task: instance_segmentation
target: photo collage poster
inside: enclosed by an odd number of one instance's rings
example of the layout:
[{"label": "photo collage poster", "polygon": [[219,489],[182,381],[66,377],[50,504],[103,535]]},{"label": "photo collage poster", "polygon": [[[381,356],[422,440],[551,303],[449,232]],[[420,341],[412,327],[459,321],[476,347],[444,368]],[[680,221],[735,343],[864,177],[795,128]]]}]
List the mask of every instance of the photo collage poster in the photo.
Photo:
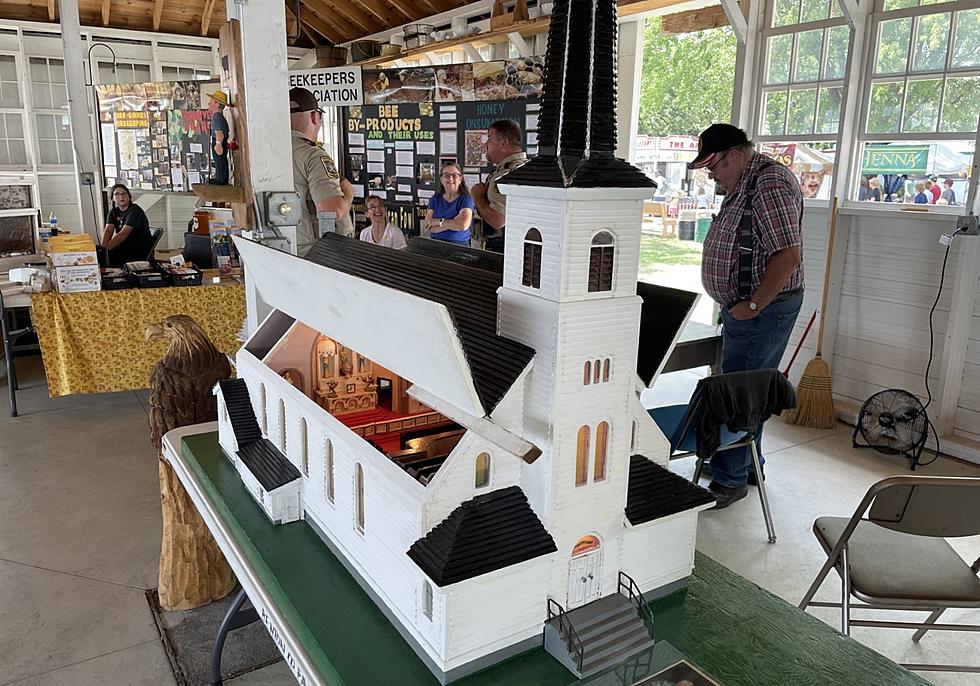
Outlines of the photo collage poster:
[{"label": "photo collage poster", "polygon": [[355,219],[364,222],[364,198],[373,194],[387,200],[390,220],[410,235],[418,235],[429,199],[438,191],[440,168],[450,161],[461,165],[467,187],[486,181],[495,167],[486,157],[487,127],[496,120],[510,119],[518,123],[524,135],[524,148],[531,157],[537,152],[537,124],[543,80],[543,59],[536,57],[493,62],[367,71],[363,73],[365,105],[345,108],[346,163],[343,171],[355,190]]},{"label": "photo collage poster", "polygon": [[210,124],[212,111],[215,106],[207,95],[220,87],[218,80],[203,81],[184,81],[137,84],[109,84],[95,86],[99,111],[101,149],[106,184],[125,183],[130,189],[180,192],[190,192],[192,184],[207,181],[210,175]]}]

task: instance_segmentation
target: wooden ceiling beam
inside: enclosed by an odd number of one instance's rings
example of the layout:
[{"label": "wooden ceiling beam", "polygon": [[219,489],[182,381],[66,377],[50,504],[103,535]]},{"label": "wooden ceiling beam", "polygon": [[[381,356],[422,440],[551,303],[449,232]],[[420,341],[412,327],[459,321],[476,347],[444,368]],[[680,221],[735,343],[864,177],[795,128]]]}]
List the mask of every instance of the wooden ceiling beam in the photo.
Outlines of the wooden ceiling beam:
[{"label": "wooden ceiling beam", "polygon": [[370,15],[346,0],[332,0],[325,2],[318,0],[306,0],[305,5],[312,8],[317,15],[322,17],[333,14],[342,15],[354,26],[354,30],[344,31],[345,40],[379,32],[388,27]]},{"label": "wooden ceiling beam", "polygon": [[[401,23],[405,21],[412,21],[414,18],[395,3],[388,0],[348,0],[361,7],[380,20],[384,25],[389,26]],[[399,16],[395,16],[389,11],[393,9]]]},{"label": "wooden ceiling beam", "polygon": [[159,32],[162,15],[164,7],[164,0],[155,0],[153,15],[153,32]]},{"label": "wooden ceiling beam", "polygon": [[681,34],[721,27],[729,25],[729,20],[722,7],[716,5],[674,14],[665,15],[662,20],[662,31],[666,34]]},{"label": "wooden ceiling beam", "polygon": [[202,16],[200,34],[202,36],[207,36],[210,27],[210,23],[218,0],[206,0],[206,2]]},{"label": "wooden ceiling beam", "polygon": [[[338,25],[334,17],[323,16],[318,13],[308,4],[304,2],[301,10],[303,23],[322,35],[333,45],[348,40],[348,35],[344,27]],[[287,4],[291,4],[291,0],[287,0]]]},{"label": "wooden ceiling beam", "polygon": [[428,3],[424,4],[417,0],[390,0],[391,3],[400,13],[409,18],[410,21],[418,21],[422,19],[439,13],[435,10]]},{"label": "wooden ceiling beam", "polygon": [[110,0],[102,0],[101,5],[101,16],[102,24],[105,28],[109,26],[110,10]]},{"label": "wooden ceiling beam", "polygon": [[53,22],[56,18],[56,4],[55,0],[47,0],[47,5],[48,19]]},{"label": "wooden ceiling beam", "polygon": [[[300,23],[300,32],[304,35],[312,42],[314,46],[320,46],[326,43],[333,45],[340,37],[336,30],[331,27],[310,12],[302,12],[301,9],[302,19]],[[289,33],[295,33],[295,27],[296,17],[293,11],[293,0],[285,0],[287,16],[292,18],[293,28]]]}]

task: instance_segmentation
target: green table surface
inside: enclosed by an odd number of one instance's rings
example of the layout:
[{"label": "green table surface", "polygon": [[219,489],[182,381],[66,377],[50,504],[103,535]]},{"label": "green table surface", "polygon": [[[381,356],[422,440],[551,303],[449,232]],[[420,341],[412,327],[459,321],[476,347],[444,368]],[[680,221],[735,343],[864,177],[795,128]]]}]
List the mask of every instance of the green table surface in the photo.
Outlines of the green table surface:
[{"label": "green table surface", "polygon": [[[296,633],[324,681],[330,684],[404,686],[439,684],[437,680],[313,530],[302,521],[274,527],[245,489],[233,465],[222,454],[215,432],[185,436],[181,444],[182,457],[268,593]],[[655,639],[665,640],[684,653],[690,661],[728,686],[924,685],[929,683],[803,612],[699,553],[688,589],[650,603],[655,616]],[[522,654],[453,683],[460,686],[497,685],[564,685],[579,682],[541,647]],[[622,682],[610,674],[596,682],[630,684],[641,675],[634,672]]]}]

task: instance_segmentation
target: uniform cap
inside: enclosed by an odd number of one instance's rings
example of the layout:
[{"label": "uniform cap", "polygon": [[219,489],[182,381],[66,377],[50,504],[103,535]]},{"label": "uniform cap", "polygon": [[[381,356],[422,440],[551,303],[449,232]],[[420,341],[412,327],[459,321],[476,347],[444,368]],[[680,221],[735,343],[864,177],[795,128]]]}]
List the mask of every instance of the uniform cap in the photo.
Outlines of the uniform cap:
[{"label": "uniform cap", "polygon": [[301,87],[295,87],[289,90],[290,113],[297,113],[314,111],[323,112],[323,110],[319,107],[319,103],[311,91]]}]

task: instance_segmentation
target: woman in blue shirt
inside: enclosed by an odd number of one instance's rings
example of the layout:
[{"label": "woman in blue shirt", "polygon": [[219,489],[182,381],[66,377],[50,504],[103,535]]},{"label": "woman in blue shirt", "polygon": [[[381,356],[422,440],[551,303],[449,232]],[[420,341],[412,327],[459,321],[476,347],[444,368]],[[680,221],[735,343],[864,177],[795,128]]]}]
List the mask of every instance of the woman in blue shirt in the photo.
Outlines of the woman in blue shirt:
[{"label": "woman in blue shirt", "polygon": [[474,202],[463,179],[461,167],[454,163],[448,163],[442,167],[440,178],[441,182],[438,192],[429,199],[427,213],[422,227],[430,232],[431,238],[468,246],[470,245],[470,228],[473,216]]}]

